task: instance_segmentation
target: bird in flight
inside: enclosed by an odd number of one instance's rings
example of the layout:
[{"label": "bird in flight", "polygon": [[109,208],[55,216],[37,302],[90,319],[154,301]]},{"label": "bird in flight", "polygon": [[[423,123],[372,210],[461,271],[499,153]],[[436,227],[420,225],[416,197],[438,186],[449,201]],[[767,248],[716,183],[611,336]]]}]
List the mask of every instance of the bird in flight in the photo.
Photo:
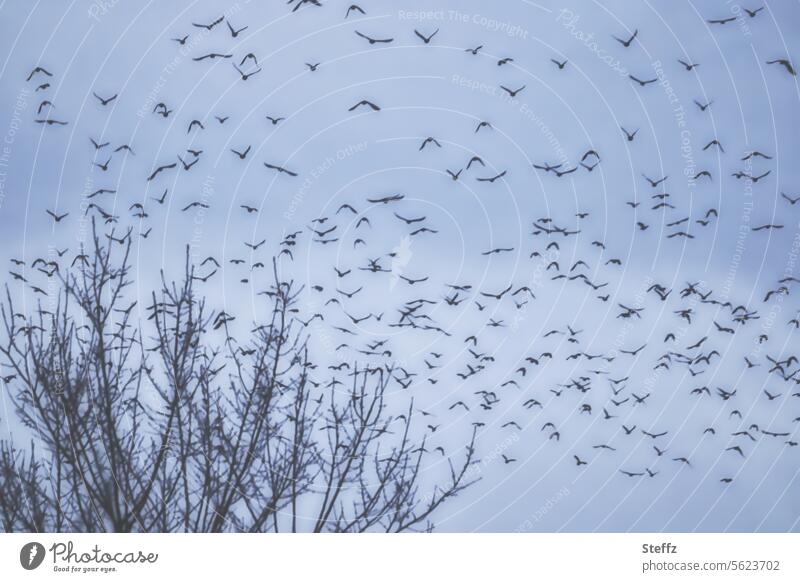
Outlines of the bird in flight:
[{"label": "bird in flight", "polygon": [[729,17],[720,19],[713,19],[707,20],[708,23],[713,24],[723,25],[736,20],[736,16],[731,16],[733,17]]},{"label": "bird in flight", "polygon": [[117,98],[117,93],[110,97],[106,98],[101,97],[97,93],[93,92],[93,96],[98,99],[98,100],[102,106],[106,106]]},{"label": "bird in flight", "polygon": [[639,84],[639,86],[644,87],[650,84],[654,83],[658,81],[658,78],[643,80],[631,74],[628,74],[629,78]]},{"label": "bird in flight", "polygon": [[357,109],[357,108],[365,106],[369,108],[374,111],[380,111],[381,108],[377,105],[367,100],[361,100],[347,110],[351,112]]},{"label": "bird in flight", "polygon": [[515,96],[523,90],[527,86],[523,85],[519,88],[515,90],[508,89],[508,88],[502,85],[500,85],[501,90],[502,89],[512,98],[517,97]]},{"label": "bird in flight", "polygon": [[503,170],[503,171],[491,177],[480,177],[476,178],[477,181],[482,182],[487,182],[492,183],[499,179],[504,177],[507,173],[507,170]]},{"label": "bird in flight", "polygon": [[368,198],[367,201],[373,204],[386,204],[399,201],[405,198],[405,196],[401,194],[392,195],[379,198],[373,199]]},{"label": "bird in flight", "polygon": [[246,159],[247,156],[250,151],[252,146],[248,145],[246,149],[245,150],[241,152],[236,150],[232,148],[231,149],[230,151],[236,155],[242,160]]},{"label": "bird in flight", "polygon": [[638,34],[638,29],[635,29],[631,36],[627,40],[614,36],[612,37],[617,41],[626,48],[629,48],[631,44],[636,38]]},{"label": "bird in flight", "polygon": [[370,45],[378,43],[382,43],[387,44],[393,42],[394,38],[386,38],[380,39],[372,38],[356,30],[354,31],[356,35],[368,41]]},{"label": "bird in flight", "polygon": [[701,65],[698,64],[700,63],[690,63],[685,61],[681,59],[677,59],[678,62],[684,67],[686,71],[691,71],[695,68]]},{"label": "bird in flight", "polygon": [[230,54],[212,52],[198,57],[195,57],[191,60],[198,62],[208,59],[214,60],[218,59],[228,59],[234,56]]},{"label": "bird in flight", "polygon": [[152,181],[157,175],[163,171],[177,167],[177,162],[173,162],[175,163],[163,165],[156,168],[147,179],[147,181]]},{"label": "bird in flight", "polygon": [[423,41],[426,45],[430,43],[433,38],[439,31],[438,27],[434,32],[427,36],[426,36],[421,33],[416,29],[414,29],[414,34]]},{"label": "bird in flight", "polygon": [[346,19],[350,16],[351,12],[356,12],[362,15],[366,15],[365,11],[359,6],[355,4],[351,4],[347,10],[345,15],[345,19]]},{"label": "bird in flight", "polygon": [[199,28],[202,28],[209,31],[219,24],[224,20],[224,16],[222,16],[208,24],[196,23],[192,22],[192,26]]},{"label": "bird in flight", "polygon": [[766,64],[777,64],[783,66],[788,73],[793,76],[798,75],[792,65],[788,59],[776,59],[774,60],[766,61]]},{"label": "bird in flight", "polygon": [[36,66],[29,74],[25,81],[29,82],[35,76],[39,74],[47,75],[45,76],[49,77],[54,76],[47,70],[40,66]]},{"label": "bird in flight", "polygon": [[261,67],[247,73],[243,72],[236,64],[237,63],[232,63],[232,65],[239,74],[242,80],[246,81],[253,76],[261,72],[262,71]]},{"label": "bird in flight", "polygon": [[642,174],[642,177],[644,177],[646,181],[650,184],[652,188],[655,188],[662,183],[667,180],[668,176],[663,176],[665,177],[655,180],[654,180],[650,178],[644,174]]},{"label": "bird in flight", "polygon": [[270,164],[264,161],[263,165],[268,168],[276,170],[279,173],[284,173],[295,178],[298,174],[292,171],[288,170],[281,166]]},{"label": "bird in flight", "polygon": [[248,26],[245,26],[239,29],[234,29],[234,28],[230,23],[230,22],[226,20],[226,24],[229,30],[230,34],[232,38],[237,38],[239,34],[248,28]]},{"label": "bird in flight", "polygon": [[69,215],[69,213],[58,214],[52,211],[48,210],[45,210],[47,214],[52,217],[52,218],[55,223],[59,223]]}]

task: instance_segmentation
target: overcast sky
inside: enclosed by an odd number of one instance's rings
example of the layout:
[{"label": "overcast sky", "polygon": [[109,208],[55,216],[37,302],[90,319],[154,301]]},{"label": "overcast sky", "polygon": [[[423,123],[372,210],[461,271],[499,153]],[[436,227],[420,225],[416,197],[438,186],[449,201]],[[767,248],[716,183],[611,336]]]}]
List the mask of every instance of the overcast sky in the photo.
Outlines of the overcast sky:
[{"label": "overcast sky", "polygon": [[[800,448],[785,443],[800,440],[798,387],[769,372],[768,356],[780,361],[797,352],[796,291],[763,301],[783,276],[799,276],[800,207],[785,200],[800,196],[800,87],[784,66],[765,62],[800,55],[800,6],[794,2],[573,1],[365,1],[345,19],[349,0],[291,10],[284,1],[234,2],[0,2],[0,259],[33,259],[68,247],[72,256],[87,237],[86,196],[103,187],[117,192],[90,200],[121,217],[118,229],[134,228],[138,291],[146,296],[163,268],[176,274],[188,243],[197,262],[213,255],[224,267],[204,288],[212,304],[250,322],[264,315],[256,294],[268,284],[269,269],[249,271],[254,261],[269,262],[286,233],[302,232],[292,260],[281,259],[284,271],[307,285],[304,319],[325,308],[325,324],[311,326],[320,359],[342,340],[330,325],[349,326],[359,334],[352,344],[389,337],[394,359],[420,375],[407,391],[396,385],[391,398],[401,406],[411,396],[442,425],[429,440],[456,455],[474,423],[479,421],[480,482],[437,515],[438,529],[448,531],[762,531],[800,530]],[[388,327],[403,302],[422,297],[439,302],[425,311],[449,334]],[[708,335],[701,352],[721,352],[696,378],[680,365],[653,371],[667,350],[679,351]],[[731,310],[678,296],[688,282],[761,316],[745,325],[732,323]],[[385,319],[352,326],[341,311],[323,305],[337,286],[347,291],[365,288],[347,308],[356,315],[386,312]],[[497,293],[509,285],[531,287],[537,298],[518,308],[508,295],[479,312],[480,291]],[[473,359],[464,338],[479,337],[477,351],[496,358],[482,373],[463,381],[457,376]],[[559,177],[532,168],[545,162],[572,169],[590,149],[599,165]],[[611,405],[611,378],[627,377],[623,396],[651,394],[644,404]],[[321,216],[337,227],[338,241],[321,245],[307,227]],[[191,171],[179,166],[147,181],[155,167],[191,157],[187,149],[204,151]],[[647,345],[638,357],[616,353],[614,361],[565,358],[576,351],[599,355]],[[473,285],[458,307],[444,303],[447,282]],[[544,219],[579,235],[533,235],[532,223]],[[251,52],[262,71],[244,81],[234,68]],[[393,274],[385,277],[357,270],[378,255]],[[225,22],[206,32],[190,23],[209,23],[223,15],[234,29],[249,27],[233,38]],[[592,376],[590,392],[555,389],[585,375]],[[434,385],[426,380],[431,351],[443,354]],[[621,320],[619,303],[644,308],[641,320]],[[517,373],[525,358],[547,351],[556,357]],[[495,391],[501,402],[481,411],[478,390]],[[609,284],[596,291],[580,280],[550,279],[559,272]],[[14,295],[30,309],[35,298],[5,277]],[[392,206],[365,201],[397,192],[406,197]],[[646,291],[655,282],[673,290],[667,302]],[[577,345],[548,330],[582,329]],[[486,163],[450,179],[475,154]],[[134,220],[129,206],[144,203],[148,220]],[[354,269],[350,279],[338,281],[333,266]],[[730,435],[753,425],[755,441]],[[382,108],[347,110],[364,98]],[[53,74],[25,80],[37,64]],[[764,178],[755,183],[730,176],[738,171]],[[556,424],[561,440],[548,439],[547,421]],[[152,111],[159,101],[172,111],[166,119]],[[263,162],[285,167],[298,176],[267,170]],[[233,54],[231,58],[191,60],[207,53]],[[409,227],[391,213],[425,220]],[[711,396],[691,396],[691,389],[708,385]],[[693,308],[691,326],[674,311]],[[656,476],[626,477],[619,470],[645,471]],[[411,286],[393,275],[430,279]],[[70,215],[56,225],[44,210]],[[725,402],[716,393],[718,387],[738,394]],[[355,32],[394,42],[370,44]],[[653,189],[641,175],[668,180]],[[714,322],[737,328],[733,335],[717,331]],[[64,120],[65,126],[37,124],[34,119]],[[745,449],[745,459],[725,449],[735,444]],[[529,397],[543,402],[543,408],[524,408]],[[414,32],[438,34],[426,45]],[[754,149],[770,157],[741,160]],[[654,441],[640,430],[669,433]],[[641,87],[627,76],[658,81]],[[268,242],[253,254],[243,244]],[[211,208],[181,210],[197,200]],[[662,343],[670,331],[679,337],[675,345]],[[88,138],[111,145],[96,152]],[[94,95],[118,98],[103,107]],[[335,211],[347,202],[360,214]],[[522,90],[512,100],[500,86]],[[245,161],[232,153],[253,146]],[[430,135],[442,146],[419,146]],[[438,232],[409,235],[424,225]],[[449,408],[462,399],[471,411]],[[186,131],[194,118],[206,128]],[[630,142],[619,127],[639,133]],[[747,370],[744,355],[761,365]],[[476,181],[506,171],[494,182]],[[543,269],[555,259],[561,271]],[[627,437],[620,425],[638,427]],[[372,228],[355,225],[365,215]],[[126,143],[132,152],[110,152]],[[164,205],[152,201],[168,190]],[[769,437],[761,429],[792,436]],[[608,442],[616,451],[592,448]],[[772,223],[781,229],[751,230]],[[577,468],[573,454],[589,463]],[[603,420],[603,408],[618,418]],[[690,178],[705,169],[711,177]]]}]

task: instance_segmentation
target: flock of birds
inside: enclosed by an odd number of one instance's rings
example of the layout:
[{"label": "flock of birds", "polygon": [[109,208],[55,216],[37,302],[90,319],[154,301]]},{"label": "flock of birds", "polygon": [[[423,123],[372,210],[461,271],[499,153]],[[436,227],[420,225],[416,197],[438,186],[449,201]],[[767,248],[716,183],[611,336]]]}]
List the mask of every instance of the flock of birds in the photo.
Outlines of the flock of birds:
[{"label": "flock of birds", "polygon": [[[534,286],[527,271],[511,279],[481,282],[444,280],[438,272],[414,272],[408,245],[436,254],[441,228],[408,199],[401,183],[395,192],[380,192],[350,199],[269,244],[267,236],[244,240],[236,257],[206,256],[199,259],[194,276],[201,285],[228,275],[249,286],[253,271],[269,267],[274,256],[282,265],[300,261],[300,249],[342,248],[338,262],[317,254],[312,272],[321,274],[305,288],[312,310],[295,314],[298,324],[330,343],[330,363],[315,371],[318,386],[343,385],[356,360],[372,369],[391,369],[393,388],[412,393],[446,393],[450,399],[419,411],[423,414],[429,454],[444,457],[460,448],[435,441],[448,427],[474,425],[480,435],[488,431],[525,431],[526,437],[498,455],[503,466],[523,462],[530,444],[562,447],[564,459],[579,471],[605,458],[614,463],[619,479],[651,479],[668,472],[698,470],[693,451],[673,441],[680,430],[698,432],[691,438],[720,457],[745,462],[758,445],[772,451],[797,447],[800,422],[800,364],[791,349],[772,341],[771,335],[800,329],[800,316],[792,314],[768,331],[758,326],[766,308],[792,294],[800,278],[779,275],[758,300],[742,303],[697,281],[652,281],[642,298],[613,286],[625,265],[601,240],[586,240],[592,210],[580,210],[573,216],[539,216],[530,221],[528,247],[498,246],[469,259],[476,263],[524,254],[542,281]],[[212,208],[220,202],[185,198],[160,184],[177,172],[191,172],[203,165],[211,145],[202,141],[211,124],[224,127],[235,113],[210,110],[206,116],[183,121],[193,147],[167,155],[140,175],[141,187],[157,194],[123,201],[113,186],[102,185],[88,194],[84,214],[107,226],[109,245],[152,239],[153,216],[178,197],[177,208],[184,213]],[[517,318],[547,308],[536,303],[546,287],[562,286],[612,312],[614,322],[639,330],[655,325],[653,318],[673,318],[676,329],[638,345],[592,347],[591,334],[566,313],[562,321],[523,342],[530,348],[521,360],[503,365],[502,337],[521,332],[514,323]],[[721,209],[710,206],[690,215],[683,199],[668,192],[671,176],[640,174],[648,198],[615,201],[617,215],[631,217],[639,234],[667,214],[665,238],[691,240],[721,219]],[[595,171],[608,154],[590,149],[574,153],[574,163],[537,159],[530,168],[496,166],[489,156],[467,155],[459,167],[440,168],[444,187],[469,180],[489,192],[513,172],[538,172],[543,180],[557,180]],[[711,169],[698,169],[690,179],[700,184],[717,180],[754,186],[774,179],[776,153],[710,139],[701,150],[723,156],[729,175],[715,175]],[[689,402],[709,402],[708,423],[698,428],[647,424],[639,412],[675,395],[642,385],[640,369],[650,376],[679,375],[675,389]],[[14,259],[10,277],[36,295],[47,296],[47,279],[90,260],[85,250],[65,248],[53,256]],[[417,27],[388,36],[357,20],[369,11],[354,3],[343,16],[354,23],[344,34],[355,35],[368,48],[396,43],[401,34],[424,47],[445,39],[446,29]],[[102,178],[125,156],[142,156],[148,143],[114,143],[97,135],[85,136],[87,161]],[[32,122],[55,132],[72,120],[46,97],[57,72],[39,64],[26,77],[41,97]],[[218,47],[247,34],[250,27],[221,16],[208,22],[187,22],[185,29],[164,43],[186,46],[196,30],[212,36]],[[242,83],[266,72],[258,54],[223,50],[192,55],[197,68],[225,60]],[[550,412],[565,401],[585,426],[603,426],[608,439],[574,438]],[[714,370],[735,342],[751,350],[741,359],[725,366],[752,374],[738,387],[718,383]],[[341,104],[341,115],[381,115],[383,103],[373,96]],[[259,166],[285,180],[302,180],[305,170],[280,160],[266,159]],[[449,147],[445,136],[422,136],[413,147],[420,158]],[[67,228],[78,212],[73,208],[49,208],[45,212],[54,229]],[[637,29],[615,36],[622,59],[646,34]],[[500,89],[512,99],[525,98],[529,89],[509,72]],[[182,115],[178,107],[165,101],[154,104],[150,115],[154,121]],[[237,162],[250,162],[256,143],[242,143],[223,152]],[[98,112],[112,108],[124,94],[92,92]],[[401,230],[400,243],[382,249],[376,233],[389,228]],[[788,57],[766,60],[778,75],[797,75]],[[482,120],[467,129],[477,142],[494,130],[491,120]],[[785,229],[783,221],[750,225],[754,237]],[[659,79],[631,72],[627,81],[642,92]],[[626,451],[639,445],[650,450],[647,462],[629,462]],[[695,75],[703,64],[675,57],[676,70]],[[723,485],[736,481],[737,469],[729,464],[714,477]],[[241,203],[236,210],[245,220],[262,212],[262,205]],[[619,127],[630,148],[641,138],[637,127]],[[551,58],[552,76],[566,73],[571,65],[568,60]],[[291,10],[322,8],[317,0],[291,0]],[[800,196],[782,192],[785,217],[800,200]],[[561,381],[547,386],[536,378],[544,370],[561,375]],[[218,313],[216,327],[237,320],[230,309]],[[310,60],[299,64],[312,76],[326,63]],[[263,118],[267,127],[283,124],[287,117],[271,113]],[[484,46],[463,47],[480,64]],[[715,101],[694,101],[698,112],[705,114]],[[736,18],[709,18],[707,23],[723,27]],[[515,57],[504,56],[495,63],[505,72]],[[764,7],[745,9],[748,18],[760,18]],[[784,410],[795,410],[796,418],[785,417]],[[749,387],[760,382],[758,395]],[[468,320],[471,330],[458,327]]]}]

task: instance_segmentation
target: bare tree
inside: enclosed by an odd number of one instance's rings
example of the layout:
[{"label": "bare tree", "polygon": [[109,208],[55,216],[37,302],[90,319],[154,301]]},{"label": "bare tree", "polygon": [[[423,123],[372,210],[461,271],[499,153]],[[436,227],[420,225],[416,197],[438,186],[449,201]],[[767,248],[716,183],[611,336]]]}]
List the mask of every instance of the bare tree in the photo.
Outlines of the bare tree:
[{"label": "bare tree", "polygon": [[18,313],[8,288],[1,311],[4,336],[0,351],[9,374],[3,379],[20,427],[13,434],[28,433],[30,446],[20,447],[9,441],[0,442],[0,520],[5,531],[192,531],[334,531],[341,532],[431,530],[433,514],[448,500],[472,484],[469,468],[475,462],[474,431],[456,462],[449,457],[443,483],[422,474],[427,463],[425,439],[414,438],[414,402],[391,415],[386,399],[393,368],[350,365],[347,380],[318,377],[307,335],[294,316],[302,288],[281,279],[273,263],[274,284],[261,295],[269,306],[269,320],[249,332],[247,341],[236,340],[236,316],[210,310],[195,288],[196,280],[187,252],[186,269],[180,283],[163,282],[144,307],[129,298],[131,237],[115,239],[120,251],[104,246],[95,233],[92,253],[79,255],[76,267],[58,276],[61,286],[52,306],[39,305],[34,314]]}]

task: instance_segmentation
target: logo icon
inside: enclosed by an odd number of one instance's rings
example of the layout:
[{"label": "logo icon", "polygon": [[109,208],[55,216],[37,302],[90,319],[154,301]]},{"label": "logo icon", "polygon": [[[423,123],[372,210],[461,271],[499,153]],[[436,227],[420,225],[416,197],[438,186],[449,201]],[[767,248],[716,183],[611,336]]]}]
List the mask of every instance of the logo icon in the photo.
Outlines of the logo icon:
[{"label": "logo icon", "polygon": [[23,568],[27,570],[33,570],[39,567],[42,563],[45,557],[45,549],[43,545],[37,542],[30,542],[23,546],[20,552],[20,562]]},{"label": "logo icon", "polygon": [[391,267],[390,292],[394,289],[402,276],[405,268],[409,264],[413,254],[411,247],[411,238],[407,235],[400,240],[398,245],[394,247],[390,255],[392,258]]}]

